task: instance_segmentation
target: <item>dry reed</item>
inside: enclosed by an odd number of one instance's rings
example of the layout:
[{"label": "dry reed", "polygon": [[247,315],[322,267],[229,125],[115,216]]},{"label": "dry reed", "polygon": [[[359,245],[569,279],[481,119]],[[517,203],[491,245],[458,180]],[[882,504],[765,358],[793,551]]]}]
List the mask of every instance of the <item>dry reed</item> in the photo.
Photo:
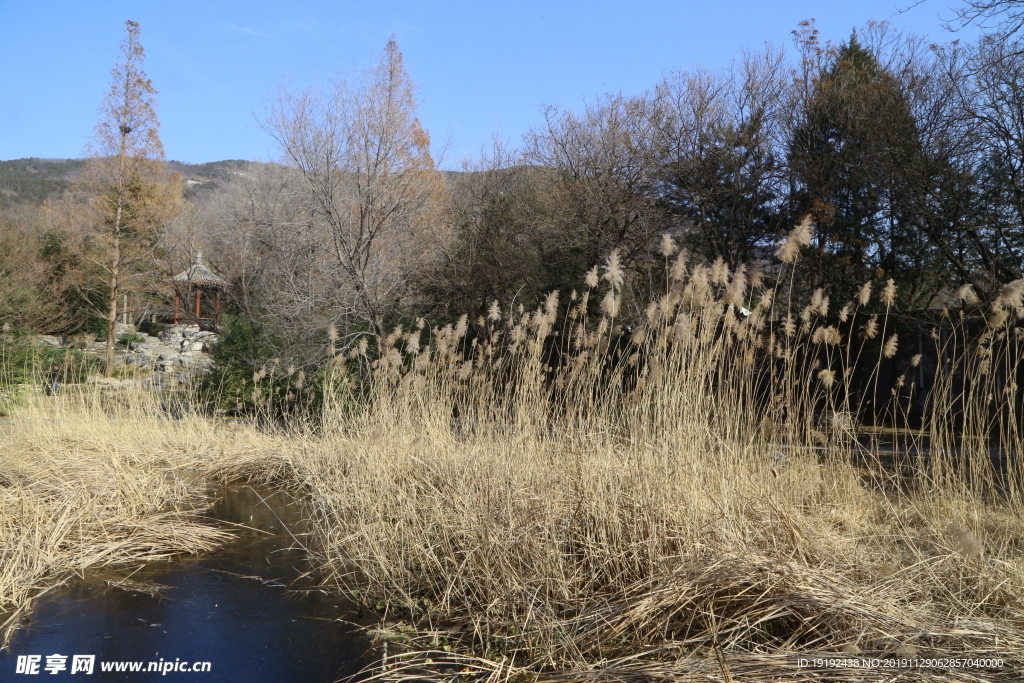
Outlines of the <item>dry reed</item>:
[{"label": "dry reed", "polygon": [[[227,433],[196,417],[179,424],[138,412],[91,426],[89,410],[78,410],[82,423],[41,427],[20,415],[6,427],[16,458],[1,469],[20,486],[6,515],[37,530],[31,547],[21,551],[9,530],[3,546],[21,555],[7,582],[25,594],[51,577],[138,552],[132,524],[148,524],[153,554],[170,553],[162,514],[184,494],[160,493],[157,484],[187,464],[209,472],[229,465],[254,476],[271,468],[308,496],[324,578],[383,616],[375,635],[396,646],[374,676],[380,680],[652,681],[889,680],[893,671],[797,669],[789,656],[823,652],[1005,659],[1002,669],[906,669],[899,680],[1018,681],[1024,671],[1024,596],[1022,438],[1013,379],[1020,372],[1020,339],[1009,317],[980,337],[953,314],[943,318],[933,334],[939,363],[920,431],[902,429],[913,379],[873,410],[892,427],[858,428],[870,390],[854,385],[852,370],[863,357],[898,363],[896,336],[885,329],[889,313],[867,311],[870,285],[830,320],[824,292],[805,313],[778,310],[759,281],[740,282],[744,271],[686,263],[686,253],[667,263],[668,290],[631,332],[616,319],[630,293],[615,256],[586,274],[587,293],[561,301],[554,295],[534,312],[495,303],[471,340],[465,318],[452,327],[401,329],[335,358],[319,431],[286,439],[245,430]],[[27,518],[16,505],[41,504],[62,489],[82,491],[73,502]],[[104,541],[109,499],[130,531]],[[786,263],[811,239],[807,220],[791,233]],[[353,412],[358,376],[369,377],[369,401]],[[195,531],[186,550],[219,540],[174,516]],[[92,551],[60,544],[90,534],[100,539]],[[879,297],[887,310],[896,289],[889,282]],[[992,449],[1007,454],[997,469]],[[68,460],[81,469],[61,474]]]},{"label": "dry reed", "polygon": [[0,644],[6,643],[19,620],[37,596],[88,569],[116,564],[146,562],[216,548],[232,535],[203,522],[198,515],[208,506],[207,487],[212,478],[230,476],[239,472],[274,469],[272,462],[280,462],[266,436],[249,429],[227,430],[195,414],[174,420],[163,412],[159,399],[141,392],[116,393],[93,390],[82,392],[69,391],[60,397],[31,397],[0,424],[3,453],[0,462]]},{"label": "dry reed", "polygon": [[[800,326],[771,308],[772,292],[750,291],[744,296],[720,263],[710,272],[698,264],[647,309],[645,326],[628,334],[616,331],[617,303],[588,322],[585,302],[556,319],[551,305],[491,322],[471,344],[451,326],[433,332],[416,363],[376,363],[371,403],[355,421],[326,418],[325,435],[296,462],[297,473],[317,510],[323,567],[328,579],[403,628],[378,632],[405,645],[376,676],[382,680],[443,680],[458,672],[476,680],[821,680],[880,680],[893,673],[798,671],[787,658],[795,653],[860,651],[865,657],[915,650],[923,656],[1003,657],[1003,670],[946,670],[944,680],[1016,680],[1023,674],[1024,628],[1020,444],[1013,392],[1000,391],[1021,363],[1006,333],[989,359],[1003,370],[979,375],[979,342],[947,323],[936,352],[950,364],[938,370],[922,432],[856,428],[864,397],[847,372],[888,317],[871,317],[861,335],[855,315],[823,327]],[[998,421],[996,443],[1013,456],[997,474],[991,457],[993,418]],[[898,391],[881,413],[897,425],[908,410]],[[879,458],[881,433],[898,434],[892,463]],[[876,354],[880,364],[897,355],[897,336],[891,334]],[[902,680],[936,680],[938,671],[905,670]],[[827,297],[818,292],[810,315],[827,316]],[[622,296],[621,283],[607,277],[606,298]],[[879,297],[887,309],[895,300],[891,281]],[[587,286],[598,286],[595,268]]]}]

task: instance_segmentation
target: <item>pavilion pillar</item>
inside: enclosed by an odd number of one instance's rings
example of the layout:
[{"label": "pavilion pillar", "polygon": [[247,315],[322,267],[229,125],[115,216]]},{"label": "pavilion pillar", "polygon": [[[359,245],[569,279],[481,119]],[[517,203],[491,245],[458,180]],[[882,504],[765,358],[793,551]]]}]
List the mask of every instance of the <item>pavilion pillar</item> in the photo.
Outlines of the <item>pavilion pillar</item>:
[{"label": "pavilion pillar", "polygon": [[176,325],[178,325],[180,320],[181,306],[181,300],[180,293],[175,287],[175,300],[174,323]]},{"label": "pavilion pillar", "polygon": [[200,323],[199,322],[200,316],[200,304],[201,288],[196,287],[195,296],[195,312],[196,324]]},{"label": "pavilion pillar", "polygon": [[216,292],[215,304],[214,323],[215,326],[219,327],[220,319],[221,295],[220,289],[217,289]]}]

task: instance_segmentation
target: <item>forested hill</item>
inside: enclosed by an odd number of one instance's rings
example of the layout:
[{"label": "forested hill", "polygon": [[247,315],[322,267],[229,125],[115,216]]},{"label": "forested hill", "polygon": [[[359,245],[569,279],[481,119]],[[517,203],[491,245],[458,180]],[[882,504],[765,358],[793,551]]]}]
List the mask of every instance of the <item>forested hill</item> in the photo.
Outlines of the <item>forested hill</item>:
[{"label": "forested hill", "polygon": [[[29,158],[0,161],[0,209],[22,203],[38,205],[48,198],[57,196],[67,188],[85,163],[84,159],[50,159]],[[167,163],[172,170],[181,173],[186,183],[186,196],[200,189],[212,189],[230,179],[232,174],[250,162],[239,160],[225,160],[199,164],[190,164],[174,161]]]},{"label": "forested hill", "polygon": [[58,195],[68,187],[75,174],[83,167],[84,159],[47,159],[30,158],[4,161],[0,161],[0,209],[18,203],[40,204],[49,197]]}]

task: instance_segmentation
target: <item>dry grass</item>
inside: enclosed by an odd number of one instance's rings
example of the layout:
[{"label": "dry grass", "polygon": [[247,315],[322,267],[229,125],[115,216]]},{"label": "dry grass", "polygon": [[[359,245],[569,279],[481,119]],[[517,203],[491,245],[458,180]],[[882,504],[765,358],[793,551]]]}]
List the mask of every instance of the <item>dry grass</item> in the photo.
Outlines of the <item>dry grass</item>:
[{"label": "dry grass", "polygon": [[[1004,669],[905,670],[899,680],[1018,681],[1024,673],[1024,563],[1019,414],[1011,384],[1021,361],[1012,316],[1002,315],[979,340],[951,314],[937,333],[939,352],[954,360],[941,369],[922,431],[875,429],[873,438],[899,436],[901,449],[930,447],[929,455],[883,463],[875,446],[858,444],[852,419],[862,407],[848,367],[892,355],[899,344],[885,314],[866,313],[871,289],[833,315],[822,292],[805,308],[779,318],[772,291],[745,289],[742,272],[672,263],[669,291],[647,309],[643,327],[622,331],[615,317],[629,303],[611,259],[604,278],[589,278],[598,288],[562,307],[554,296],[536,312],[491,310],[484,335],[467,342],[465,325],[395,331],[372,361],[364,344],[339,363],[320,431],[285,438],[247,430],[223,431],[196,417],[174,422],[131,407],[116,415],[81,403],[55,424],[23,411],[5,428],[12,455],[0,467],[11,483],[4,487],[4,604],[10,609],[47,582],[98,563],[198,549],[221,540],[189,517],[195,491],[178,476],[185,468],[287,478],[310,498],[325,579],[385,615],[376,635],[392,649],[376,677],[382,680],[449,680],[454,674],[485,681],[642,681],[881,680],[894,672],[798,670],[786,657],[817,652],[1004,658]],[[355,413],[346,397],[356,363],[372,375],[371,401]],[[1003,473],[991,465],[991,438],[1013,455]],[[885,407],[895,426],[907,408],[899,391]],[[588,298],[601,296],[601,314],[587,321]],[[880,294],[883,311],[893,300],[889,285]]]},{"label": "dry grass", "polygon": [[[785,659],[793,653],[858,651],[872,656],[915,651],[921,656],[1002,657],[1008,661],[1003,671],[950,670],[948,680],[1017,680],[1024,672],[1024,562],[1019,459],[998,476],[988,454],[994,423],[1003,448],[1019,454],[1021,435],[1012,419],[1014,394],[993,392],[994,374],[959,368],[974,384],[940,377],[924,431],[902,433],[905,448],[931,443],[930,456],[885,463],[857,442],[849,417],[860,410],[847,368],[862,354],[892,357],[897,343],[885,316],[871,319],[852,301],[838,320],[828,318],[828,300],[818,293],[807,308],[772,325],[770,290],[737,294],[735,281],[697,267],[649,309],[642,329],[615,334],[621,293],[613,283],[604,294],[601,318],[585,321],[586,302],[574,302],[565,318],[556,317],[557,303],[490,321],[487,335],[467,345],[460,328],[426,331],[394,333],[373,365],[375,381],[372,405],[358,420],[340,422],[296,461],[299,476],[318,507],[324,567],[330,578],[367,604],[382,606],[392,627],[377,634],[400,645],[378,677],[385,680],[440,680],[458,671],[487,680],[819,680],[823,672],[799,671]],[[957,363],[984,363],[984,338]],[[902,680],[935,680],[935,670],[909,670]],[[906,409],[898,393],[885,409],[895,418]],[[1021,362],[1005,344],[998,349],[1004,364]],[[729,302],[742,301],[752,314],[742,318]],[[552,346],[573,351],[553,364]],[[886,307],[895,295],[891,283],[881,294]],[[953,406],[964,406],[962,422],[953,424]],[[858,335],[867,319],[877,327],[870,335]],[[861,343],[880,331],[881,346]]]},{"label": "dry grass", "polygon": [[202,522],[197,516],[206,506],[207,481],[260,462],[262,467],[272,468],[274,445],[253,430],[226,430],[198,416],[175,421],[162,414],[158,401],[144,393],[113,395],[93,391],[54,398],[35,397],[14,411],[12,418],[0,421],[3,450],[0,459],[0,644],[5,642],[35,597],[87,569],[119,563],[152,561],[215,548],[231,536]]}]

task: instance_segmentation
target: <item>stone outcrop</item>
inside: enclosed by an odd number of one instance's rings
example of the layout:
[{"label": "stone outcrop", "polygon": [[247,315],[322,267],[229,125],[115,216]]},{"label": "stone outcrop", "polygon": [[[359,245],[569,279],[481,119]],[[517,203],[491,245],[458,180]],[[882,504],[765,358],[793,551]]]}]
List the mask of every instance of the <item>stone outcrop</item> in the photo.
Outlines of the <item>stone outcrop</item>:
[{"label": "stone outcrop", "polygon": [[[217,337],[213,332],[202,330],[196,325],[170,325],[157,337],[135,331],[134,327],[118,324],[117,331],[118,337],[129,333],[135,338],[126,346],[120,344],[116,345],[115,366],[130,366],[141,371],[138,378],[120,380],[113,378],[90,378],[89,383],[111,388],[126,388],[130,386],[141,386],[155,390],[170,388],[186,383],[209,372],[213,362],[210,353],[217,342]],[[88,343],[84,350],[87,354],[101,357],[105,354],[106,342],[101,338]],[[55,337],[44,336],[39,338],[39,343],[53,346],[66,346],[65,340]]]}]

